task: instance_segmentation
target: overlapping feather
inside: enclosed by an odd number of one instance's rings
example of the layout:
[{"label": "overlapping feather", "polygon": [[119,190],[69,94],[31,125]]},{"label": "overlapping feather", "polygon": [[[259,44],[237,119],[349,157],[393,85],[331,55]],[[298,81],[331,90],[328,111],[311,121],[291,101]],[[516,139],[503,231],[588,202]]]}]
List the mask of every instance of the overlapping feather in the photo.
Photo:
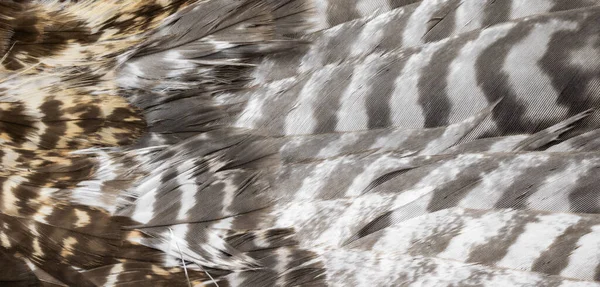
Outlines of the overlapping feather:
[{"label": "overlapping feather", "polygon": [[77,286],[201,285],[228,286],[444,286],[449,285],[598,286],[600,263],[597,237],[599,213],[597,132],[600,55],[598,2],[591,0],[483,1],[469,0],[379,1],[249,0],[91,1],[12,1],[0,3],[0,164],[0,259],[0,282]]}]

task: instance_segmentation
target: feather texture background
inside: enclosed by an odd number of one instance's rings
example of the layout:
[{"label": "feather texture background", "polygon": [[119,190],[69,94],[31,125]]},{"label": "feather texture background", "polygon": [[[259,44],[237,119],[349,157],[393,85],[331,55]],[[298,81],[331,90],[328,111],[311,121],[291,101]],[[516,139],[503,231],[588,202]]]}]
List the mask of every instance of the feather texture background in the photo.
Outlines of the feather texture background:
[{"label": "feather texture background", "polygon": [[600,1],[588,0],[248,0],[18,1],[0,1],[0,284],[4,286],[557,286],[600,286],[600,198],[598,134],[600,95]]}]

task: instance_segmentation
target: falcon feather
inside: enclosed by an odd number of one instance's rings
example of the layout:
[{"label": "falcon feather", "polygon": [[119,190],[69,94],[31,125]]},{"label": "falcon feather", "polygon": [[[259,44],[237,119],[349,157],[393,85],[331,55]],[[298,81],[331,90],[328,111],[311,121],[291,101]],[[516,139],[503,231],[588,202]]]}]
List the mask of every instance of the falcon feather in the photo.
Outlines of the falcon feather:
[{"label": "falcon feather", "polygon": [[600,211],[598,129],[600,121],[600,2],[592,0],[160,0],[107,1],[7,0],[0,4],[0,285],[28,286],[600,286]]}]

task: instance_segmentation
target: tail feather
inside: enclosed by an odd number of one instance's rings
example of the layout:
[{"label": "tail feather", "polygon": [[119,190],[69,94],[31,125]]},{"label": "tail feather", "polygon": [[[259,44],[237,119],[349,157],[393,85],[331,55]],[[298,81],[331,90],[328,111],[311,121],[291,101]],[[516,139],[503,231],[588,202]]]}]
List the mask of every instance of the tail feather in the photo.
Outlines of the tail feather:
[{"label": "tail feather", "polygon": [[[444,153],[462,154],[460,153],[482,153],[486,152],[490,153],[545,150],[552,151],[569,151],[560,149],[580,136],[578,136],[567,133],[571,130],[585,123],[585,118],[591,115],[593,111],[589,110],[576,115],[548,128],[531,135],[526,134],[500,137],[486,138],[469,141],[453,146]],[[560,142],[565,141],[565,143]]]},{"label": "tail feather", "polygon": [[329,133],[283,137],[279,139],[282,143],[279,153],[284,163],[298,163],[319,160],[324,160],[346,155],[357,154],[393,152],[406,156],[411,155],[436,155],[455,145],[479,125],[490,115],[495,105],[494,104],[480,112],[458,123],[449,125],[445,127],[425,129],[412,129],[394,128],[335,133]]},{"label": "tail feather", "polygon": [[[493,286],[579,286],[591,287],[599,285],[594,282],[581,281],[555,276],[549,276],[538,273],[492,267],[484,265],[464,263],[445,259],[406,255],[394,252],[378,253],[375,257],[371,251],[338,250],[333,252],[324,254],[326,268],[331,274],[327,281],[328,286],[343,286],[349,282],[356,285],[365,286],[397,286],[401,285],[410,286],[446,286],[450,285],[457,286],[472,286],[476,285]],[[356,266],[360,266],[357,271]]]},{"label": "tail feather", "polygon": [[589,255],[598,253],[597,234],[599,216],[595,214],[581,214],[552,213],[528,210],[473,210],[458,208],[452,208],[418,217],[398,223],[363,238],[348,246],[353,249],[366,250],[381,254],[392,252],[414,256],[432,257],[460,262],[479,264],[499,268],[528,271],[586,281],[596,281],[598,261]]},{"label": "tail feather", "polygon": [[[510,21],[551,12],[566,11],[581,8],[591,8],[599,4],[595,1],[559,1],[545,0],[533,4],[529,2],[508,1],[446,0],[442,1],[427,0],[373,16],[359,18],[335,27],[304,36],[312,43],[299,53],[267,56],[256,69],[253,83],[262,84],[294,76],[299,73],[312,72],[331,64],[350,61],[377,52],[387,52],[421,46],[425,44],[443,40],[467,33],[471,33]],[[505,9],[508,4],[511,9]]]},{"label": "tail feather", "polygon": [[[525,20],[513,21],[439,41],[388,53],[373,53],[366,57],[328,65],[317,71],[302,73],[287,79],[271,83],[226,97],[233,102],[248,98],[248,103],[234,124],[241,127],[259,129],[272,135],[287,135],[353,131],[381,127],[404,127],[411,128],[438,127],[461,121],[498,100],[503,99],[494,110],[493,116],[471,133],[467,139],[522,133],[534,133],[595,106],[596,98],[593,90],[579,91],[580,85],[593,87],[592,76],[596,68],[583,63],[570,65],[571,54],[579,51],[572,42],[585,43],[593,40],[597,26],[592,24],[598,13],[597,7],[532,16]],[[598,120],[596,112],[580,127],[580,132],[590,130]],[[564,67],[559,62],[569,66],[577,79],[564,79]],[[545,43],[533,40],[543,34]],[[530,65],[521,65],[524,60],[533,61]],[[556,33],[562,40],[551,40]],[[542,44],[534,47],[533,42]],[[456,55],[447,52],[456,51]]]}]

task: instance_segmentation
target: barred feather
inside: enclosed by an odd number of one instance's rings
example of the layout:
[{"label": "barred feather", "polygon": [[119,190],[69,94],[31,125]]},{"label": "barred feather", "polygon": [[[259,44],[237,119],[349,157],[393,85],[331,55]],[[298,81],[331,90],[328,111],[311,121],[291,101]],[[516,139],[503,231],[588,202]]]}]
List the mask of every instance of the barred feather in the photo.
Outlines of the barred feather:
[{"label": "barred feather", "polygon": [[589,286],[600,286],[600,209],[599,180],[600,2],[593,0],[283,0],[7,1],[0,4],[0,285],[27,286]]}]

